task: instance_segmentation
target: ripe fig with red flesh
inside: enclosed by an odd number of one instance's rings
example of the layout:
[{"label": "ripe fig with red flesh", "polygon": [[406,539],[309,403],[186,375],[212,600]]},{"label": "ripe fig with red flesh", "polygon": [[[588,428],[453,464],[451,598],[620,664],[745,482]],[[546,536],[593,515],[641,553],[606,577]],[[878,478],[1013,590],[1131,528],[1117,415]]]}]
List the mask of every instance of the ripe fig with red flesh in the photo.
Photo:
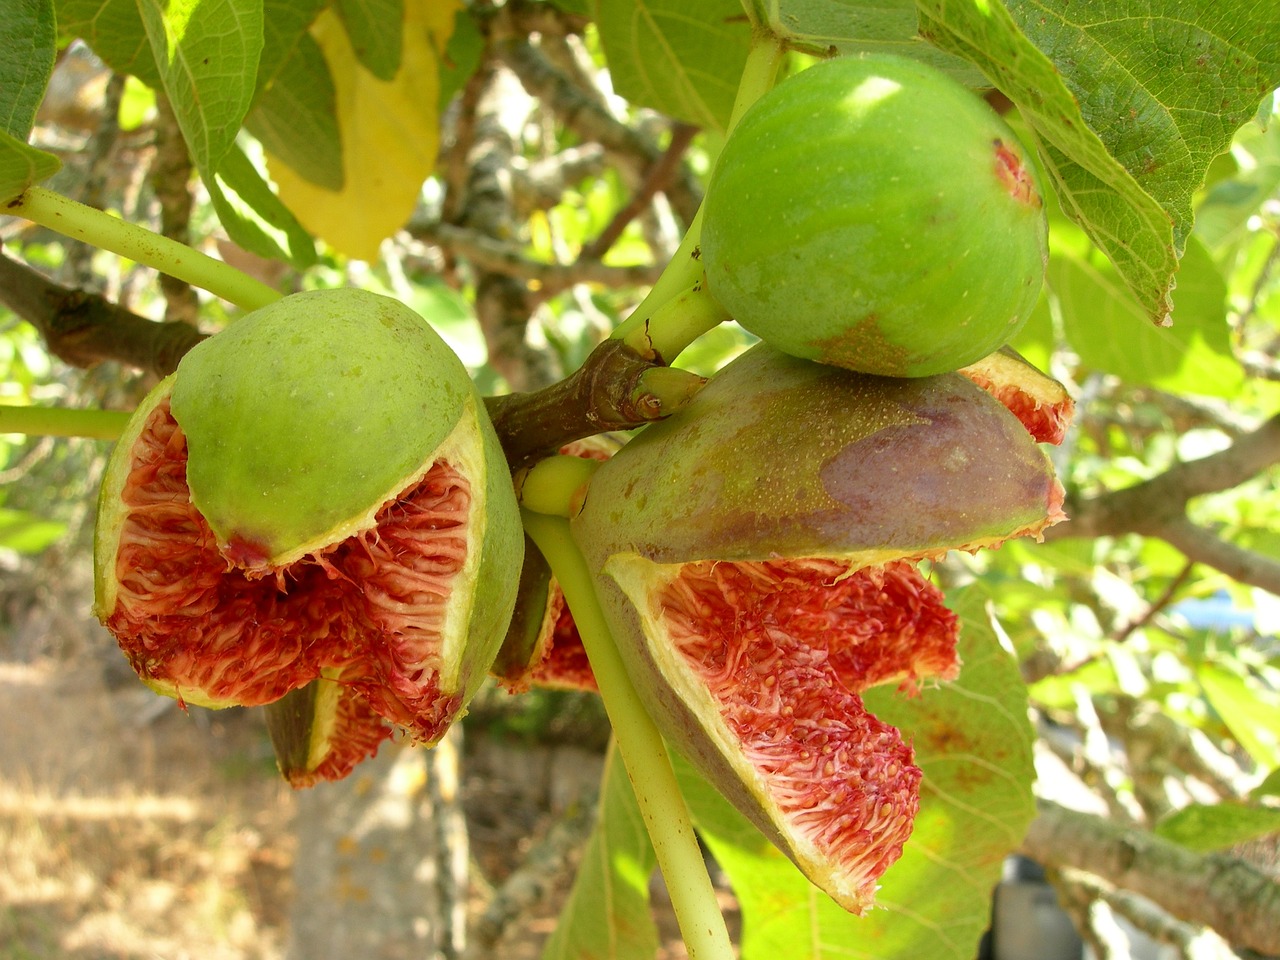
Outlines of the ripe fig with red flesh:
[{"label": "ripe fig with red flesh", "polygon": [[877,879],[900,854],[917,810],[920,772],[900,734],[865,711],[859,693],[871,685],[896,682],[912,690],[924,679],[956,676],[956,620],[915,562],[954,549],[972,550],[1038,531],[1061,518],[1062,491],[1045,456],[1015,417],[991,396],[957,373],[908,380],[869,376],[799,360],[760,344],[725,368],[684,411],[643,431],[597,472],[570,527],[589,564],[627,666],[665,736],[820,887],[847,909],[861,913],[871,904]]},{"label": "ripe fig with red flesh", "polygon": [[[324,699],[365,724],[355,753],[371,753],[384,733],[368,725],[386,720],[424,743],[437,741],[482,681],[508,626],[522,557],[522,532],[506,463],[479,396],[457,357],[422,318],[392,299],[352,289],[297,294],[250,314],[194,348],[141,405],[112,454],[100,496],[96,551],[96,610],[145,682],[160,692],[206,707],[267,704],[316,680],[339,687]],[[330,745],[311,758],[320,765]]]}]

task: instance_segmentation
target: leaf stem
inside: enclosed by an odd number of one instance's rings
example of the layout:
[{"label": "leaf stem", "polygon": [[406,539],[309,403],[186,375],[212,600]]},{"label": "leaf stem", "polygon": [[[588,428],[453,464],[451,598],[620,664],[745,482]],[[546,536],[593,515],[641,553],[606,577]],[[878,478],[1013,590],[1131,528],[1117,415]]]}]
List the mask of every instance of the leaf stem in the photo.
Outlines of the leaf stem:
[{"label": "leaf stem", "polygon": [[[667,302],[698,285],[702,279],[703,273],[699,250],[703,211],[700,207],[673,257],[646,296],[627,319],[610,334],[614,339],[622,339],[635,346],[644,339],[644,330],[653,341],[665,339],[655,315]],[[730,134],[748,107],[774,86],[786,47],[783,40],[767,30],[755,30],[725,134]],[[662,351],[661,355],[668,364],[676,355]]]},{"label": "leaf stem", "polygon": [[19,434],[115,440],[120,436],[131,414],[119,411],[93,410],[31,406],[3,405],[0,409],[0,434]]},{"label": "leaf stem", "polygon": [[54,231],[146,265],[208,291],[246,310],[256,309],[282,299],[280,292],[221,261],[216,260],[181,243],[39,186],[33,186],[3,208],[4,213],[25,218]]},{"label": "leaf stem", "polygon": [[678,785],[666,746],[632,683],[614,643],[583,555],[570,538],[567,519],[523,510],[524,527],[548,561],[570,607],[603,700],[625,768],[632,783],[679,923],[690,960],[731,960],[735,954],[694,831],[689,811]]},{"label": "leaf stem", "polygon": [[695,340],[731,317],[727,310],[707,291],[704,273],[695,285],[671,298],[658,307],[643,325],[636,327],[623,341],[642,354],[652,352],[658,359],[667,360],[674,359]]}]

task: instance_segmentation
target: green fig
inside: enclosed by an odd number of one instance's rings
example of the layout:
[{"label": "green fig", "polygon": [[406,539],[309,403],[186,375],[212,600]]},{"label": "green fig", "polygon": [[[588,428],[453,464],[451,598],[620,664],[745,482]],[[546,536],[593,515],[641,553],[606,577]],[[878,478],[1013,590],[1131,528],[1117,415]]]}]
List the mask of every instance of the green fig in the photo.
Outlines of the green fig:
[{"label": "green fig", "polygon": [[513,606],[522,555],[522,532],[506,463],[481,400],[459,360],[423,319],[395,300],[353,289],[296,294],[246,316],[193,349],[137,410],[111,457],[100,495],[96,551],[96,610],[144,680],[161,692],[207,706],[266,704],[317,680],[359,696],[371,712],[425,743],[437,740],[479,686],[502,641]]},{"label": "green fig", "polygon": [[785,80],[751,106],[729,137],[713,171],[705,201],[700,247],[710,291],[742,326],[774,346],[797,356],[884,376],[920,376],[955,370],[997,350],[1019,331],[1039,298],[1047,260],[1047,223],[1034,171],[1016,135],[986,103],[942,72],[920,62],[890,55],[865,55],[826,60]]},{"label": "green fig", "polygon": [[1018,420],[995,399],[958,373],[915,379],[884,379],[800,360],[760,344],[722,370],[684,411],[646,429],[596,472],[570,528],[596,578],[596,587],[631,675],[665,736],[820,887],[850,911],[867,910],[879,875],[899,856],[917,810],[920,773],[902,736],[867,712],[859,694],[873,684],[894,683],[915,687],[924,679],[956,676],[956,619],[916,563],[954,549],[973,550],[1039,530],[1061,518],[1062,490],[1047,459]]}]

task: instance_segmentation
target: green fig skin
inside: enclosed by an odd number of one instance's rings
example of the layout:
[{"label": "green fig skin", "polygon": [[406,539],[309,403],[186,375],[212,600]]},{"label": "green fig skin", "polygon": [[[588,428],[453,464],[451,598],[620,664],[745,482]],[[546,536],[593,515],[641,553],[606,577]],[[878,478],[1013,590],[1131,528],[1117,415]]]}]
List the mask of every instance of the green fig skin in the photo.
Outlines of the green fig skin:
[{"label": "green fig skin", "polygon": [[1002,404],[956,373],[909,380],[862,375],[796,359],[762,344],[738,358],[703,389],[688,410],[646,429],[593,477],[584,509],[574,523],[592,552],[630,550],[658,564],[702,560],[766,560],[772,557],[862,557],[869,563],[987,545],[1043,523],[1061,501],[1061,491],[1045,454]]},{"label": "green fig skin", "polygon": [[193,348],[180,362],[171,397],[172,413],[185,432],[190,453],[187,474],[193,500],[224,548],[234,542],[246,565],[281,566],[335,540],[334,536],[366,524],[370,509],[397,493],[458,424],[474,390],[462,364],[416,313],[392,299],[352,288],[298,293],[257,311]]},{"label": "green fig skin", "polygon": [[[911,380],[868,376],[800,360],[761,344],[725,367],[684,411],[645,430],[594,475],[579,513],[571,521],[572,533],[596,577],[596,587],[628,671],[665,737],[815,883],[847,909],[860,914],[869,907],[878,870],[831,863],[778,820],[719,722],[705,722],[706,697],[662,633],[655,599],[685,564],[833,558],[847,564],[847,574],[909,558],[939,556],[950,548],[975,548],[1038,530],[1061,517],[1062,490],[1047,459],[1020,424],[1000,403],[958,373]],[[911,809],[910,785],[890,752],[885,795],[897,795],[894,810]],[[935,675],[954,677],[955,662]]]},{"label": "green fig skin", "polygon": [[883,376],[923,376],[958,369],[998,349],[1019,331],[1039,298],[1047,260],[1047,223],[1033,168],[1014,133],[988,105],[942,72],[915,61],[886,54],[830,59],[785,80],[748,109],[719,156],[706,196],[700,247],[711,292],[745,329],[793,355]]}]

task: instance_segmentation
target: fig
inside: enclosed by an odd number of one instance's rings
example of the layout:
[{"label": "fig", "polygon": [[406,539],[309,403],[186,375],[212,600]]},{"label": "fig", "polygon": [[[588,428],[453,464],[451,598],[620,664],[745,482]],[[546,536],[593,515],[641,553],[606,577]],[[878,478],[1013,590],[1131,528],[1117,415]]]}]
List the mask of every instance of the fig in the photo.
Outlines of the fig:
[{"label": "fig", "polygon": [[[481,399],[460,362],[424,319],[393,299],[355,290],[299,293],[249,314],[192,349],[136,411],[110,459],[100,496],[95,555],[95,609],[144,681],[160,692],[209,707],[268,704],[314,681],[335,688],[316,696],[337,711],[319,727],[332,730],[337,716],[366,720],[362,751],[376,750],[385,720],[425,744],[437,741],[482,681],[501,643],[511,614],[522,557],[522,532],[509,472]],[[311,752],[314,769],[332,745]]]},{"label": "fig", "polygon": [[996,351],[1020,330],[1039,297],[1047,260],[1047,223],[1034,170],[1014,133],[985,102],[946,75],[925,64],[888,54],[826,60],[780,83],[750,107],[727,140],[708,184],[700,246],[710,291],[742,326],[772,345],[793,355],[868,373],[913,377],[955,370]]},{"label": "fig", "polygon": [[1034,535],[1061,518],[1063,492],[1046,457],[1017,419],[994,398],[957,372],[915,379],[876,377],[800,360],[761,343],[731,363],[679,414],[645,429],[595,474],[570,528],[593,573],[609,622],[631,675],[664,735],[822,889],[848,910],[863,913],[871,904],[877,878],[900,854],[918,807],[919,770],[902,735],[867,712],[859,694],[871,685],[893,683],[914,691],[927,678],[955,678],[957,621],[917,564],[952,549],[977,550],[1015,536]]}]

